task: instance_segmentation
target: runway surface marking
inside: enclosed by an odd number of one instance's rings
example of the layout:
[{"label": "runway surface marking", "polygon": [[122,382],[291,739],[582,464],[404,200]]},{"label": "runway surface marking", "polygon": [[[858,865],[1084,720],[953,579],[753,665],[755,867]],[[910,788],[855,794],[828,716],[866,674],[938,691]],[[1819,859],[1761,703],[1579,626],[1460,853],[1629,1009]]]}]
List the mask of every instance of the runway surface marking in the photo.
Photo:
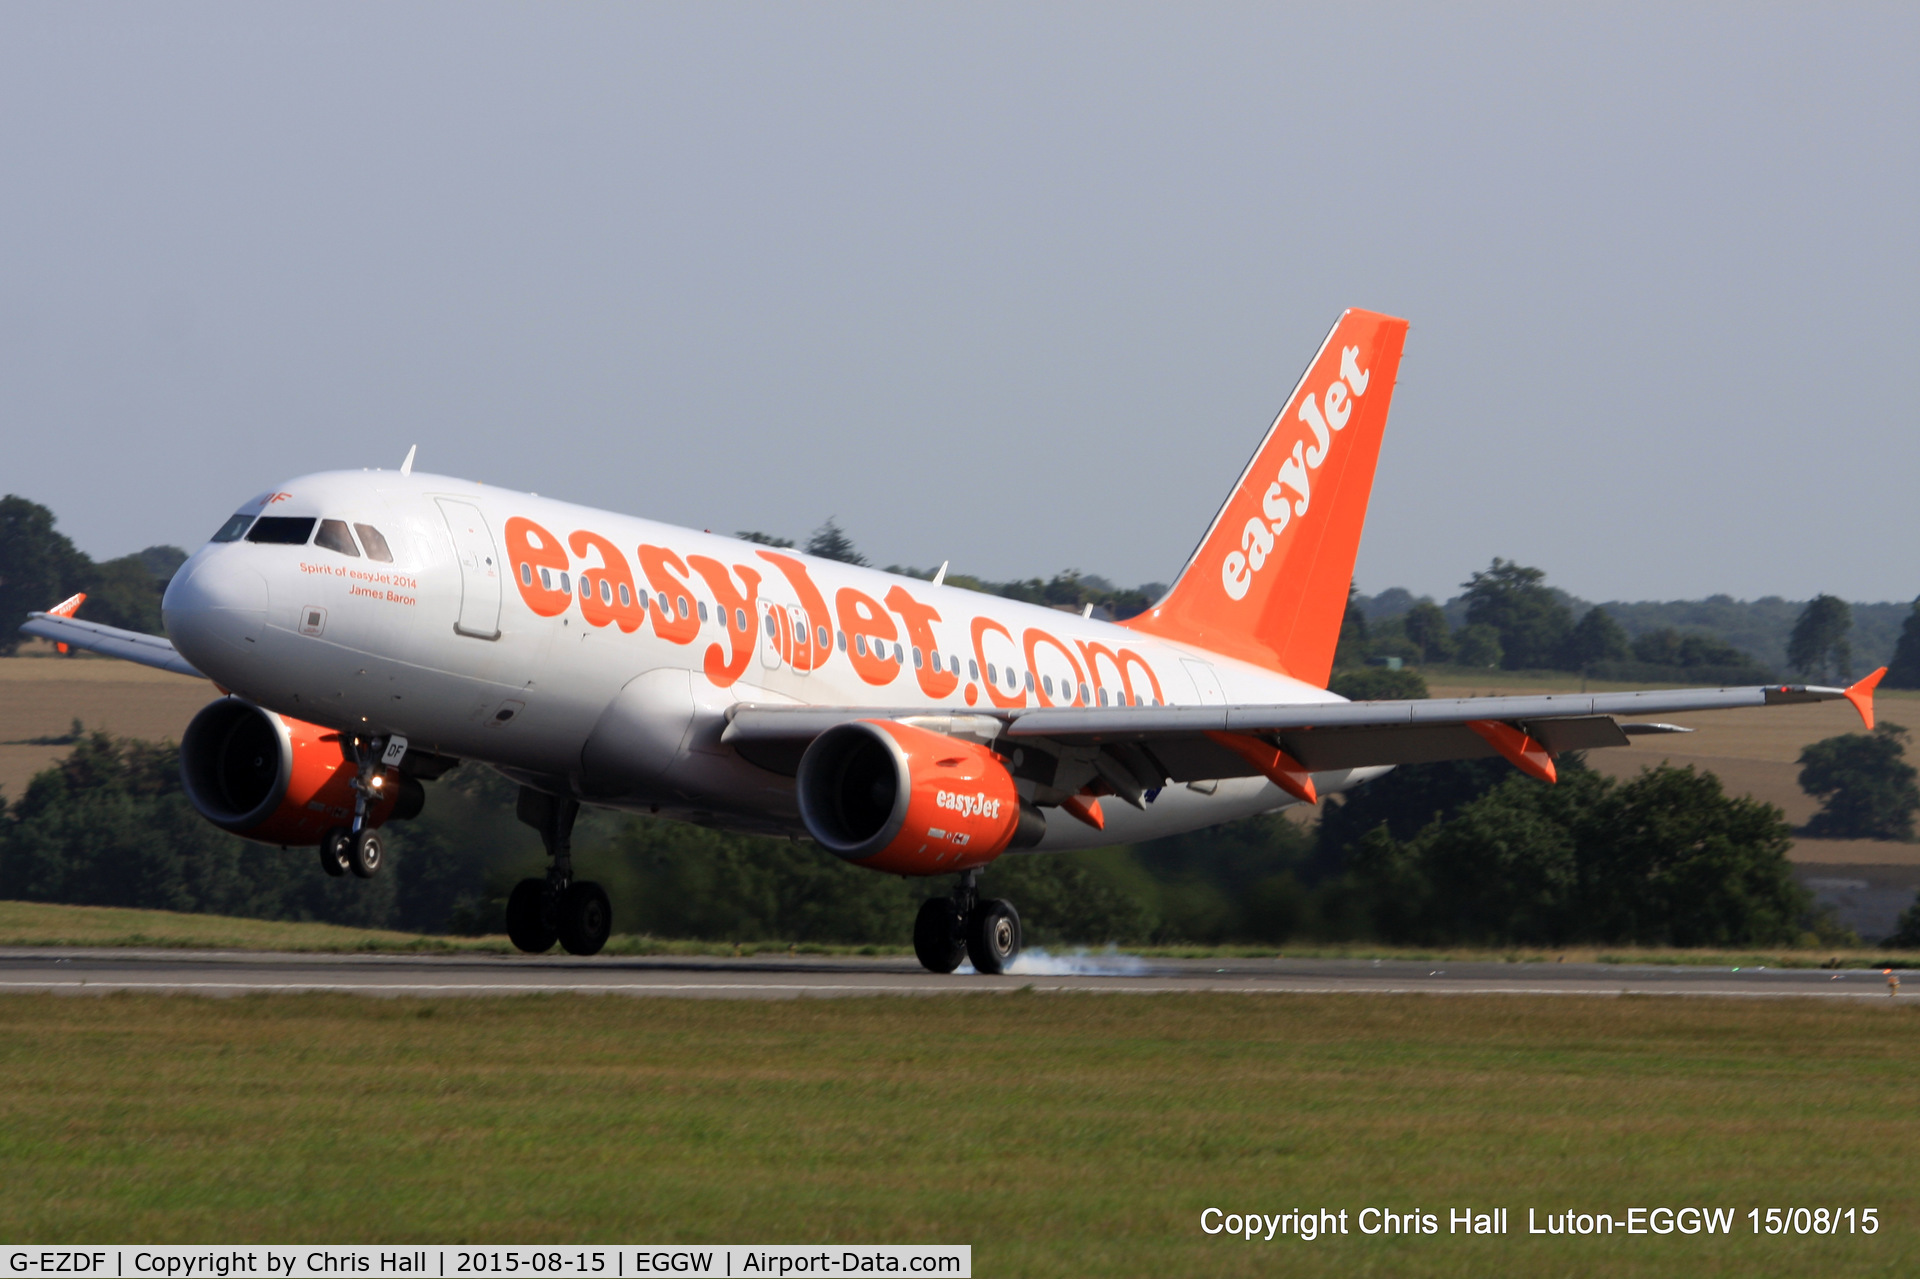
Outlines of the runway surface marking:
[{"label": "runway surface marking", "polygon": [[[133,992],[203,994],[332,993],[424,997],[524,994],[607,994],[662,997],[779,998],[988,993],[1017,991],[1141,994],[1207,991],[1252,994],[1479,994],[1889,999],[1881,974],[1876,971],[1584,964],[1524,964],[1292,959],[1167,960],[1115,955],[1049,959],[1053,967],[1079,965],[1096,972],[933,976],[906,959],[818,958],[551,957],[367,955],[18,948],[0,950],[0,991],[87,994]],[[1101,974],[1101,965],[1126,971]]]}]

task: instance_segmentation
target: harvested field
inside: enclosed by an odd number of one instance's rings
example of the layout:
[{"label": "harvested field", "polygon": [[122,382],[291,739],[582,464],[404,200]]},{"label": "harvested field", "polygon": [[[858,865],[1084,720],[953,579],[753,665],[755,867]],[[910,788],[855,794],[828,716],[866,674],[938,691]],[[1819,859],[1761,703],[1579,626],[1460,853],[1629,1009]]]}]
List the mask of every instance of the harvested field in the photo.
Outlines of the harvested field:
[{"label": "harvested field", "polygon": [[22,646],[23,656],[0,658],[0,794],[10,800],[21,795],[32,776],[65,755],[69,746],[60,743],[77,717],[87,729],[104,729],[116,735],[177,742],[195,712],[220,694],[211,683],[117,660],[87,656],[56,658],[44,645]]}]

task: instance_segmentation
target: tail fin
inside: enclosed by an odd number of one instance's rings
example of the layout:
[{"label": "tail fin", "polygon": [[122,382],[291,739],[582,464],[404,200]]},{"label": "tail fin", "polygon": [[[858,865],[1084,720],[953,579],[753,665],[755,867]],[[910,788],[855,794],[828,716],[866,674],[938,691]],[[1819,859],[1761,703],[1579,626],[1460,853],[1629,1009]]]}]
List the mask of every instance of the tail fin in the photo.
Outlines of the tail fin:
[{"label": "tail fin", "polygon": [[1123,624],[1148,634],[1194,645],[1284,672],[1323,688],[1328,681],[1408,322],[1371,312],[1348,310],[1341,316],[1169,593],[1153,609]]}]

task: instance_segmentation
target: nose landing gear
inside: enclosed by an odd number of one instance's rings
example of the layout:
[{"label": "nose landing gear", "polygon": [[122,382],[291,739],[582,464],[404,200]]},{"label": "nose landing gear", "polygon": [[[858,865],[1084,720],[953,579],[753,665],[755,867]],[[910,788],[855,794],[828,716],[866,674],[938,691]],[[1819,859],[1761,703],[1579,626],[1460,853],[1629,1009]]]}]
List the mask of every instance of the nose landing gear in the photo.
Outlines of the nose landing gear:
[{"label": "nose landing gear", "polygon": [[970,959],[977,972],[994,976],[1008,970],[1022,947],[1020,917],[1010,902],[977,897],[977,870],[964,872],[950,897],[928,899],[919,910],[914,927],[914,951],[925,969],[938,973],[952,973],[964,959]]},{"label": "nose landing gear", "polygon": [[603,888],[596,883],[572,879],[571,833],[579,811],[579,802],[522,786],[517,809],[519,820],[538,829],[552,862],[545,879],[527,878],[515,885],[507,904],[507,932],[515,947],[526,953],[544,953],[558,941],[568,953],[586,957],[600,952],[611,934],[611,905]]}]

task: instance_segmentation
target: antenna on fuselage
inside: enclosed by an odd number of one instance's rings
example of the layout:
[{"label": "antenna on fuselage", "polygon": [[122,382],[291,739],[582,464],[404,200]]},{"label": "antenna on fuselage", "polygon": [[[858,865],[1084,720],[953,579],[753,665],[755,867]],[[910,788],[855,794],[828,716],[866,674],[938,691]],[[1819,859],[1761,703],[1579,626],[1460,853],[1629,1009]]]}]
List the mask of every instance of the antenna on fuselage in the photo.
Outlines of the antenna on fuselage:
[{"label": "antenna on fuselage", "polygon": [[417,451],[417,444],[411,446],[400,468],[400,473],[404,476],[410,476],[411,470]]},{"label": "antenna on fuselage", "polygon": [[942,585],[949,566],[950,561],[944,561],[931,581],[931,585],[937,587]]}]

